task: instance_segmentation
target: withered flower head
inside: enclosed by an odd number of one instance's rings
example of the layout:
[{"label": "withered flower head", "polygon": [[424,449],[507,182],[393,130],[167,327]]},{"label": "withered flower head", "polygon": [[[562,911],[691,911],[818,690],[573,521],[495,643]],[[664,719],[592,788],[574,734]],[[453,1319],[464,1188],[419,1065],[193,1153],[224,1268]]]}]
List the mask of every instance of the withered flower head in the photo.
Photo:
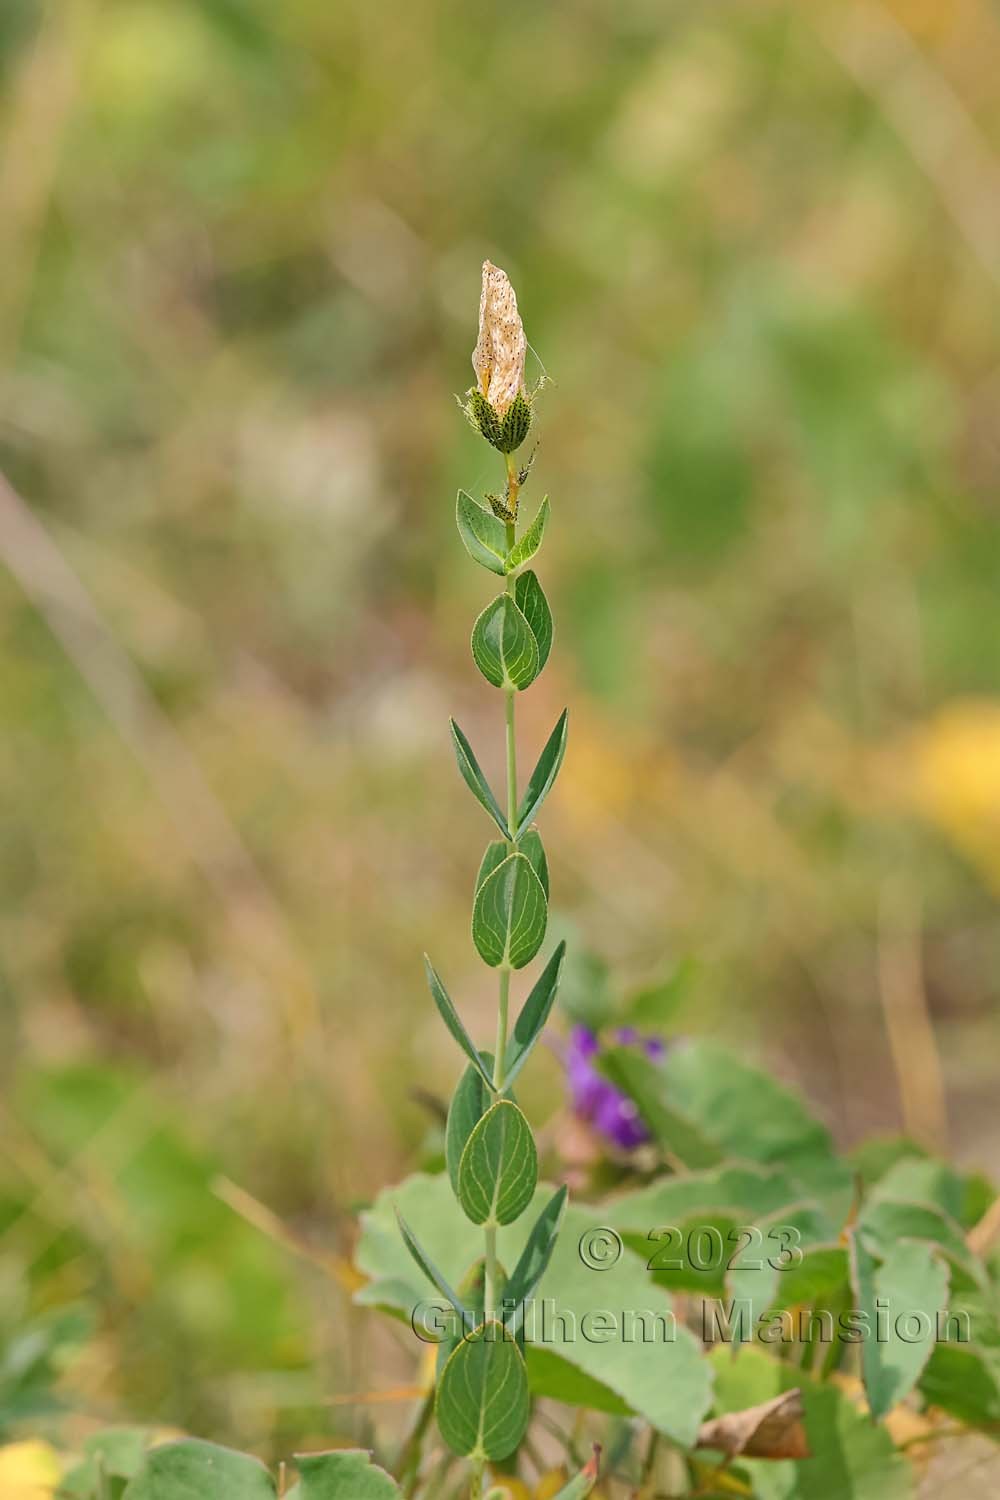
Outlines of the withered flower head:
[{"label": "withered flower head", "polygon": [[487,260],[483,264],[478,339],[472,359],[480,393],[502,420],[518,395],[524,393],[524,374],[526,351],[526,340],[513,288],[505,272]]}]

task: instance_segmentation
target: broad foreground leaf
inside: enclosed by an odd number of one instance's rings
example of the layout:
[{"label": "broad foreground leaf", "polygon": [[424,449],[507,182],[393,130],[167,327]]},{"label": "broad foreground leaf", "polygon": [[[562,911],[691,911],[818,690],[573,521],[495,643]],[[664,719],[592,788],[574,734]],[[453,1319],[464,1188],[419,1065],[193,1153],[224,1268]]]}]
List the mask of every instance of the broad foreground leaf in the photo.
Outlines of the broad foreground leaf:
[{"label": "broad foreground leaf", "polygon": [[[596,1210],[568,1203],[549,1264],[533,1296],[523,1333],[531,1392],[608,1412],[638,1414],[676,1442],[691,1446],[709,1402],[711,1371],[692,1335],[680,1323],[670,1326],[671,1303],[650,1281],[643,1259],[626,1247],[615,1264],[598,1275],[581,1261],[580,1240],[609,1220],[596,1218]],[[362,1305],[382,1306],[406,1319],[426,1292],[397,1234],[391,1201],[395,1200],[444,1274],[455,1283],[482,1253],[482,1230],[467,1220],[455,1202],[448,1177],[418,1174],[379,1196],[362,1218],[363,1230],[357,1252],[358,1267],[372,1279],[356,1298]],[[517,1266],[535,1222],[552,1198],[553,1188],[540,1185],[523,1217],[497,1231],[497,1253],[504,1266]],[[596,1306],[614,1310],[613,1327],[595,1339],[588,1336]]]},{"label": "broad foreground leaf", "polygon": [[276,1486],[267,1469],[255,1458],[211,1443],[193,1439],[186,1439],[150,1449],[141,1468],[125,1489],[123,1500],[275,1500]]},{"label": "broad foreground leaf", "polygon": [[295,1460],[300,1476],[299,1483],[288,1493],[287,1500],[399,1500],[400,1491],[394,1479],[383,1469],[373,1463],[369,1450],[344,1449],[320,1453],[295,1455]]}]

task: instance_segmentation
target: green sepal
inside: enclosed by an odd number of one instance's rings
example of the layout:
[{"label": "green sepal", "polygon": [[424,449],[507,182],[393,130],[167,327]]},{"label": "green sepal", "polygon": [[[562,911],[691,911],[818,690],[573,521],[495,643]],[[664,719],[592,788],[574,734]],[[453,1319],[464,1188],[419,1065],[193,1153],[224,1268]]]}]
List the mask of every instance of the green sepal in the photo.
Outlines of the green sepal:
[{"label": "green sepal", "polygon": [[562,764],[565,753],[568,733],[568,711],[564,710],[543,749],[530,778],[519,808],[517,818],[518,828],[515,836],[519,836],[520,830],[528,826],[537,813],[554,783]]},{"label": "green sepal", "polygon": [[530,1413],[530,1399],[526,1366],[520,1350],[497,1321],[491,1320],[461,1340],[451,1355],[438,1382],[435,1408],[439,1430],[447,1446],[460,1457],[497,1461],[507,1457],[516,1449],[527,1427]]},{"label": "green sepal", "polygon": [[532,417],[530,404],[522,393],[518,392],[501,421],[500,441],[493,444],[506,454],[514,452],[525,440],[530,429]]},{"label": "green sepal", "polygon": [[428,984],[433,998],[447,1029],[474,1066],[478,1068],[487,1084],[492,1083],[483,1066],[480,1055],[468,1034],[451,999],[426,953],[424,959]]},{"label": "green sepal", "polygon": [[518,1107],[510,1099],[501,1099],[491,1106],[477,1123],[467,1141],[459,1163],[457,1198],[466,1216],[474,1223],[492,1227],[509,1223],[518,1218],[531,1200],[537,1183],[537,1151],[528,1122]]},{"label": "green sepal", "polygon": [[516,852],[507,856],[483,880],[476,893],[472,924],[473,941],[481,957],[492,968],[506,962],[513,969],[520,969],[535,956],[544,938],[547,920],[547,902],[544,888],[530,860],[522,853]]},{"label": "green sepal", "polygon": [[450,727],[458,768],[463,779],[481,805],[494,820],[506,840],[512,837],[502,810],[480,767],[467,738],[454,719],[449,719]]},{"label": "green sepal", "polygon": [[543,1030],[555,1001],[566,951],[565,941],[560,941],[525,1002],[517,1019],[505,1055],[505,1079],[509,1085],[521,1070]]},{"label": "green sepal", "polygon": [[467,551],[474,561],[495,574],[502,576],[509,571],[508,558],[507,527],[496,515],[482,507],[465,490],[458,490],[456,507],[456,520],[460,536]]},{"label": "green sepal", "polygon": [[519,541],[514,544],[506,555],[505,570],[508,574],[515,572],[534,557],[541,545],[550,514],[548,496],[544,497],[534,518]]},{"label": "green sepal", "polygon": [[535,572],[529,569],[518,575],[515,581],[515,600],[528,622],[536,641],[538,652],[538,675],[547,663],[553,637],[553,621],[548,602]]},{"label": "green sepal", "polygon": [[471,643],[473,657],[483,676],[495,687],[524,689],[538,673],[538,649],[534,633],[512,597],[505,593],[496,597],[478,617],[473,628]]},{"label": "green sepal", "polygon": [[478,388],[472,387],[468,393],[468,401],[466,409],[472,423],[486,440],[502,451],[502,423],[498,414]]}]

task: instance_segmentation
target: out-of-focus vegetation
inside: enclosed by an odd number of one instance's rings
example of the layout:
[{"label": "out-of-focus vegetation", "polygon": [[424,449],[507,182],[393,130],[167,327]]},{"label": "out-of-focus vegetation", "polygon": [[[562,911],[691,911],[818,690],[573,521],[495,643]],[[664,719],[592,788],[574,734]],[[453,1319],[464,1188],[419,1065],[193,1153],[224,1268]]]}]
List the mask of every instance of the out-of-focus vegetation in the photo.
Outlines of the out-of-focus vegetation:
[{"label": "out-of-focus vegetation", "polygon": [[[578,1014],[606,963],[622,985],[680,977],[651,1008],[667,1029],[716,1032],[801,1082],[842,1142],[901,1126],[979,1166],[995,1160],[1000,772],[997,292],[1000,279],[1000,15],[987,0],[545,6],[298,0],[7,0],[0,10],[0,467],[14,489],[0,488],[0,924],[0,1321],[8,1349],[40,1329],[13,1372],[0,1360],[0,1419],[15,1433],[51,1389],[23,1375],[83,1344],[66,1386],[82,1427],[125,1414],[280,1453],[340,1434],[364,1441],[373,1407],[329,1407],[328,1399],[411,1378],[392,1341],[346,1307],[346,1288],[245,1222],[220,1174],[267,1204],[336,1271],[354,1206],[435,1148],[433,1115],[408,1092],[410,1071],[447,1094],[455,1061],[424,993],[418,954],[429,946],[482,1018],[494,1002],[466,932],[480,815],[457,791],[445,725],[453,709],[476,742],[496,745],[494,696],[470,672],[463,641],[483,588],[460,562],[452,509],[457,481],[498,481],[447,394],[469,383],[481,260],[488,254],[514,278],[529,338],[553,381],[541,402],[535,486],[559,508],[545,573],[561,634],[520,726],[525,745],[539,743],[566,700],[574,705],[570,754],[546,815],[554,891],[576,945]],[[540,1059],[521,1088],[536,1119],[556,1109],[558,1065]]]}]

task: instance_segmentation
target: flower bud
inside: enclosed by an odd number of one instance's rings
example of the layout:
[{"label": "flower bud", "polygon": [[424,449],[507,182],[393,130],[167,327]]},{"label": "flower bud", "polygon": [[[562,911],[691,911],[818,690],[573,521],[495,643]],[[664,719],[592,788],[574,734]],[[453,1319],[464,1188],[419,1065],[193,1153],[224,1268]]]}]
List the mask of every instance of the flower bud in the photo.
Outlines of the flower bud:
[{"label": "flower bud", "polygon": [[526,340],[512,285],[504,272],[487,261],[483,263],[478,340],[471,359],[478,383],[470,390],[464,409],[472,425],[495,447],[505,454],[513,452],[526,438],[531,422],[531,409],[524,383]]}]

